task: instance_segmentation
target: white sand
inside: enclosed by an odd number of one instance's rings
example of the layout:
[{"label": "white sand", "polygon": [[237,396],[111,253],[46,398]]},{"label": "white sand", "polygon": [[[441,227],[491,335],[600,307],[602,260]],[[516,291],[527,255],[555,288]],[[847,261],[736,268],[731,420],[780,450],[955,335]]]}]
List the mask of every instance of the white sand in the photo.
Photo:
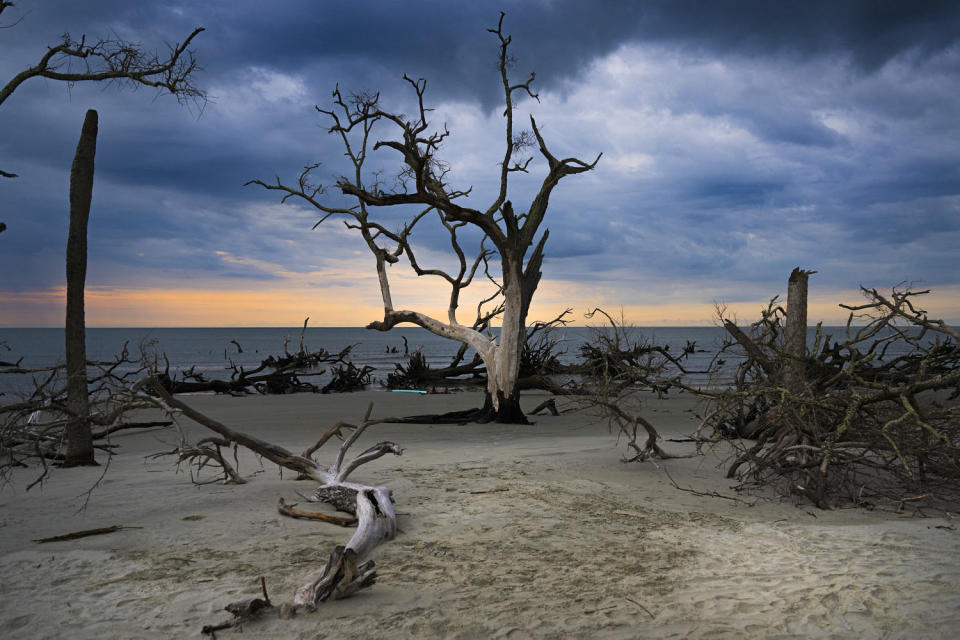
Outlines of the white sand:
[{"label": "white sand", "polygon": [[[356,447],[386,439],[398,442],[407,451],[360,468],[356,480],[393,487],[402,534],[375,552],[380,577],[378,585],[350,599],[323,604],[316,613],[246,624],[243,638],[522,638],[526,637],[653,638],[954,638],[960,627],[960,522],[854,511],[822,512],[773,500],[752,505],[677,491],[655,464],[620,464],[622,450],[603,424],[581,414],[558,417],[538,417],[531,427],[382,425],[372,427]],[[230,618],[221,608],[230,601],[258,595],[258,577],[264,574],[273,601],[289,601],[296,587],[350,532],[332,525],[283,518],[275,510],[277,496],[296,502],[295,488],[309,491],[313,486],[243,454],[239,468],[250,484],[193,486],[186,472],[175,474],[171,458],[144,460],[147,454],[174,447],[175,438],[169,430],[115,436],[121,448],[84,512],[76,512],[103,469],[56,470],[44,487],[23,492],[37,470],[21,469],[0,495],[0,638],[198,638],[201,626]],[[436,412],[476,406],[479,395],[422,396],[370,392],[345,395],[230,398],[197,396],[187,398],[197,408],[235,427],[299,452],[336,420],[358,421],[368,401],[376,401],[375,416]],[[715,456],[661,462],[682,486],[731,494]],[[695,427],[689,399],[650,402],[648,414],[667,437],[686,435]],[[115,524],[139,528],[66,542],[36,544],[33,539]],[[685,452],[691,445],[667,443],[671,452]],[[528,410],[543,398],[532,395],[524,400]]]}]

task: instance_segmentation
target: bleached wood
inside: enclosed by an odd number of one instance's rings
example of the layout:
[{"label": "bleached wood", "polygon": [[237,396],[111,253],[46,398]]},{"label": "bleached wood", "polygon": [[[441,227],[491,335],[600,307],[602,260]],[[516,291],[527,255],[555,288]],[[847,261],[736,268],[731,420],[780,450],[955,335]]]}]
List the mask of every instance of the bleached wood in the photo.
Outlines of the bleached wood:
[{"label": "bleached wood", "polygon": [[[356,514],[357,528],[345,546],[336,547],[323,567],[296,590],[293,606],[312,609],[322,601],[346,597],[360,589],[371,586],[375,581],[374,562],[364,560],[379,545],[395,538],[397,533],[396,515],[390,489],[380,486],[370,486],[347,481],[348,476],[362,465],[388,454],[401,455],[403,450],[393,442],[381,442],[367,449],[348,462],[344,462],[348,450],[365,430],[379,421],[371,420],[373,405],[369,405],[362,422],[340,447],[335,464],[329,468],[305,456],[297,455],[281,447],[235,430],[205,415],[173,397],[155,379],[151,384],[156,396],[142,396],[169,414],[181,414],[279,465],[321,482],[309,500],[329,502],[337,508]],[[278,502],[280,513],[289,510],[281,498]],[[354,505],[347,504],[352,496]]]}]

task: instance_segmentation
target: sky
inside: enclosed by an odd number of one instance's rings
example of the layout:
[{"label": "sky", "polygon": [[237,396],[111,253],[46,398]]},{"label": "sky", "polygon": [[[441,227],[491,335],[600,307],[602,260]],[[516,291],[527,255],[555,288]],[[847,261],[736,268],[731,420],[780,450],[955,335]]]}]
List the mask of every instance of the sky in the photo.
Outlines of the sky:
[{"label": "sky", "polygon": [[[539,102],[519,99],[514,116],[521,126],[533,114],[554,156],[601,160],[592,172],[566,177],[554,191],[544,227],[550,230],[541,282],[529,319],[548,319],[569,306],[575,323],[597,305],[640,326],[709,325],[718,304],[747,322],[775,295],[783,295],[793,267],[811,269],[809,319],[837,325],[847,318],[837,303],[858,303],[860,285],[883,290],[902,283],[933,291],[923,303],[931,315],[960,325],[960,9],[956,2],[868,0],[844,2],[539,0],[484,2],[361,0],[264,3],[245,0],[190,2],[20,0],[0,18],[1,84],[35,63],[63,34],[137,41],[146,51],[162,50],[203,26],[192,47],[203,69],[194,82],[208,93],[208,103],[181,105],[171,96],[113,85],[29,79],[0,107],[0,168],[20,175],[0,182],[0,294],[0,327],[63,326],[69,170],[85,111],[96,108],[100,121],[89,243],[86,308],[88,326],[301,326],[358,326],[383,317],[373,258],[358,235],[333,219],[312,230],[320,215],[310,206],[243,183],[256,178],[294,184],[302,167],[320,162],[315,179],[331,186],[348,171],[341,147],[316,107],[330,108],[332,90],[380,92],[382,107],[411,114],[414,96],[401,77],[425,78],[433,126],[451,131],[441,152],[453,186],[473,189],[466,204],[484,210],[495,198],[504,137],[503,94],[496,69],[497,39],[487,31],[505,10],[504,31],[513,37],[514,82],[535,71]],[[417,278],[402,263],[391,269],[394,305],[445,316],[446,290],[436,278]],[[450,265],[448,245],[436,225],[413,236],[424,266]],[[528,171],[512,183],[509,198],[524,212],[547,168],[536,154]],[[399,169],[394,152],[383,148],[372,161],[390,177]],[[400,228],[407,211],[378,212],[391,228]],[[462,307],[459,320],[469,324],[482,289]]]}]

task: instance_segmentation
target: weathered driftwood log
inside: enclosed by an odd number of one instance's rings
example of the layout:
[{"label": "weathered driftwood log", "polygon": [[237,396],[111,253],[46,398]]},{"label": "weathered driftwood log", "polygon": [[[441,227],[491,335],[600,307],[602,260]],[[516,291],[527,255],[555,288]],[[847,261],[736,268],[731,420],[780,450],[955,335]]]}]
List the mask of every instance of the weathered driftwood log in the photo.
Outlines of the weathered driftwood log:
[{"label": "weathered driftwood log", "polygon": [[281,496],[278,500],[278,511],[283,515],[293,518],[316,520],[336,524],[340,526],[349,527],[357,524],[357,518],[352,516],[348,517],[334,516],[322,513],[306,511],[296,508],[296,503],[292,504],[287,504]]},{"label": "weathered driftwood log", "polygon": [[[214,431],[226,439],[244,446],[274,463],[322,483],[312,495],[299,494],[310,501],[331,503],[337,508],[355,514],[358,527],[346,545],[335,547],[324,567],[297,589],[293,603],[293,610],[300,608],[311,610],[324,600],[347,597],[358,590],[373,585],[376,579],[373,561],[365,559],[377,545],[395,538],[397,532],[396,517],[390,491],[387,487],[368,486],[350,482],[347,477],[360,466],[388,454],[401,455],[403,450],[393,442],[379,442],[347,462],[346,453],[365,430],[380,421],[370,419],[373,405],[369,406],[362,422],[341,446],[335,464],[329,467],[319,464],[307,456],[295,454],[283,448],[230,428],[174,398],[155,380],[152,387],[157,395],[156,404],[170,414],[179,413]],[[291,508],[281,500],[277,505],[281,513]],[[334,428],[327,432],[333,436]]]}]

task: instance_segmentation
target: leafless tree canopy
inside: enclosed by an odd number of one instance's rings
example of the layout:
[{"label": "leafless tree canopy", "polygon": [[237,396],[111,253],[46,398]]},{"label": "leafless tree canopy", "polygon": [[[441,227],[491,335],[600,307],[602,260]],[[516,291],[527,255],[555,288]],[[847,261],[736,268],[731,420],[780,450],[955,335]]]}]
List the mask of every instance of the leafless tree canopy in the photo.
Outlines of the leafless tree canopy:
[{"label": "leafless tree canopy", "polygon": [[[197,62],[193,51],[189,47],[194,38],[205,29],[198,27],[183,42],[170,45],[166,54],[144,52],[140,44],[120,39],[99,39],[90,43],[84,34],[75,40],[68,32],[63,35],[60,43],[47,49],[36,64],[20,72],[6,83],[0,91],[0,105],[24,82],[30,78],[39,77],[71,83],[90,81],[109,81],[123,83],[132,87],[145,86],[169,92],[182,102],[204,102],[207,95],[193,83],[195,74],[202,69]],[[0,0],[0,15],[15,3]]]},{"label": "leafless tree canopy", "polygon": [[[145,86],[173,94],[180,103],[202,107],[206,101],[206,93],[194,84],[196,73],[202,70],[190,45],[203,28],[198,27],[181,43],[167,45],[167,53],[145,52],[140,44],[120,39],[99,39],[89,42],[84,34],[75,40],[69,33],[65,33],[58,44],[48,47],[36,64],[18,73],[0,88],[0,106],[4,103],[20,85],[32,78],[40,77],[65,82],[70,86],[76,82],[98,81],[114,82],[134,88]],[[15,4],[7,0],[0,0],[0,17]],[[0,170],[0,177],[17,178],[17,173]],[[18,19],[11,23],[0,24],[0,28],[13,28],[19,23]],[[7,227],[0,223],[0,233]]]},{"label": "leafless tree canopy", "polygon": [[[512,82],[508,75],[510,36],[504,34],[502,13],[497,26],[489,31],[497,37],[499,74],[504,94],[504,152],[499,167],[499,188],[494,199],[485,209],[471,208],[464,200],[471,190],[454,187],[448,181],[449,168],[438,155],[450,131],[433,127],[429,120],[430,110],[425,105],[426,80],[403,76],[415,96],[417,106],[412,118],[382,108],[379,93],[343,94],[338,86],[334,91],[332,108],[316,108],[330,123],[329,131],[341,144],[353,170],[336,182],[336,188],[355,202],[350,206],[338,206],[322,184],[314,183],[312,175],[318,165],[307,166],[292,187],[277,179],[271,183],[255,180],[248,182],[283,193],[283,202],[292,197],[308,202],[323,214],[318,225],[335,216],[345,218],[345,225],[359,233],[374,256],[384,307],[384,318],[370,323],[367,328],[385,331],[400,323],[410,323],[471,346],[482,358],[488,374],[488,401],[498,421],[523,420],[516,397],[519,365],[528,308],[539,281],[548,231],[540,231],[554,187],[566,176],[594,169],[600,157],[589,163],[573,157],[560,159],[552,155],[532,115],[530,132],[515,132],[515,97],[522,96],[539,99],[532,89],[534,73],[522,82]],[[442,279],[449,287],[447,319],[441,320],[413,310],[396,308],[391,295],[388,266],[398,263],[404,255],[415,274]],[[445,228],[458,268],[448,271],[427,267],[418,260],[410,239],[415,230],[424,220],[431,220]],[[507,196],[511,173],[528,171],[533,158],[519,159],[525,147],[535,144],[547,166],[547,173],[526,212],[518,213]],[[479,303],[472,325],[462,325],[457,316],[461,295],[481,274],[495,284],[495,294]],[[401,164],[395,184],[387,184],[380,172],[370,170],[371,155],[381,150],[395,153]],[[405,205],[419,207],[419,212],[400,226],[379,219],[378,214]],[[469,225],[484,235],[478,252],[470,259],[461,241],[462,230]],[[500,341],[482,331],[497,316],[503,325]]]}]

